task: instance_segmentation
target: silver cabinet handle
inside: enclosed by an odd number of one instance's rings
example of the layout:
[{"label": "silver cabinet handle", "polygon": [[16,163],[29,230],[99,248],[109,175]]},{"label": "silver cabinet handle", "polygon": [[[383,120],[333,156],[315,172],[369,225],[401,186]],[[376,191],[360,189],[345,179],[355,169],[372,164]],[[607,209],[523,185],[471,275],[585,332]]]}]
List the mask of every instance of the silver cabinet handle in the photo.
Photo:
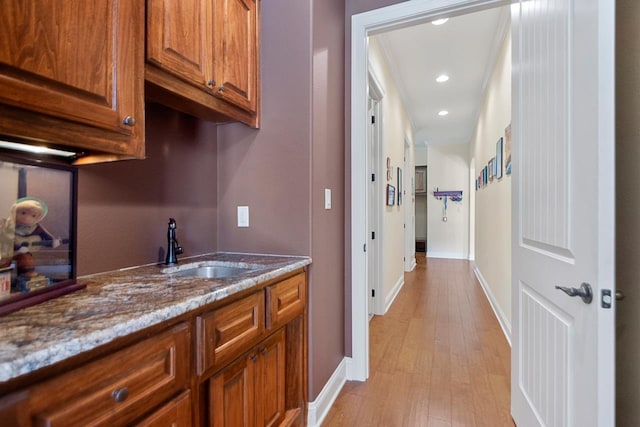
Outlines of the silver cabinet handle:
[{"label": "silver cabinet handle", "polygon": [[589,304],[592,302],[593,296],[592,290],[591,286],[587,283],[582,283],[579,288],[573,288],[558,286],[556,284],[555,288],[562,291],[571,297],[579,296],[585,304]]}]

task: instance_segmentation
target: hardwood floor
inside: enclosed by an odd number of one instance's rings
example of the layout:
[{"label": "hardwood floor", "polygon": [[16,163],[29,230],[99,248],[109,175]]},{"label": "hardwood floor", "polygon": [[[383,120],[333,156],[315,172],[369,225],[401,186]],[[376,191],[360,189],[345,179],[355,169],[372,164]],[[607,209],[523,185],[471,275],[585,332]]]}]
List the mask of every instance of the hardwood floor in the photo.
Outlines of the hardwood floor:
[{"label": "hardwood floor", "polygon": [[414,272],[405,274],[405,285],[385,316],[374,316],[370,324],[370,379],[366,382],[347,382],[323,423],[323,427],[352,426],[382,426],[389,427],[414,426],[514,426],[510,413],[510,348],[468,261],[439,259],[425,259],[423,253]]}]

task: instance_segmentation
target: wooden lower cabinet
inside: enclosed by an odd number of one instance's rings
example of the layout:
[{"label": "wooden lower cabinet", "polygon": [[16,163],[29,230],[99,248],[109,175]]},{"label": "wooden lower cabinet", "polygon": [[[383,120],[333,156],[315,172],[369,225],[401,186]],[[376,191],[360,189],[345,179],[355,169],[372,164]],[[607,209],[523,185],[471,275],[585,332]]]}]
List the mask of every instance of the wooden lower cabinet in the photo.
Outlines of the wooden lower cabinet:
[{"label": "wooden lower cabinet", "polygon": [[245,356],[225,369],[209,381],[209,425],[217,427],[264,427],[277,426],[285,417],[285,330],[281,330],[262,343]]},{"label": "wooden lower cabinet", "polygon": [[256,286],[254,291],[217,302],[208,308],[184,315],[180,322],[154,328],[153,332],[141,335],[141,339],[124,347],[113,345],[110,352],[78,366],[70,359],[48,377],[42,370],[38,381],[11,388],[8,394],[0,396],[0,427],[69,426],[90,426],[187,427],[205,425],[220,427],[281,427],[305,425],[307,394],[307,345],[306,272],[298,271],[282,280]]}]

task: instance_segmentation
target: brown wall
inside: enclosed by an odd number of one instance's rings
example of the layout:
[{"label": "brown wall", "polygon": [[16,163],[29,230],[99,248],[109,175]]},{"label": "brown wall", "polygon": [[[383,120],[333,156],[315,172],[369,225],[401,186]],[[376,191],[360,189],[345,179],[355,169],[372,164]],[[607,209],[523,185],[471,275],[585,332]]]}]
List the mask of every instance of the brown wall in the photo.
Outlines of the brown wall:
[{"label": "brown wall", "polygon": [[[344,356],[344,112],[344,0],[300,1],[273,0],[262,4],[261,28],[262,82],[262,122],[259,132],[240,125],[219,126],[219,208],[218,226],[220,250],[311,255],[314,261],[310,269],[310,400],[314,400]],[[248,205],[250,210],[250,228],[236,228],[236,209],[238,205]],[[324,210],[324,187],[333,190],[333,206],[331,210]]]},{"label": "brown wall", "polygon": [[640,4],[635,0],[617,0],[616,5],[616,186],[616,250],[616,287],[624,292],[626,298],[619,302],[616,308],[616,410],[617,416],[616,425],[623,426],[640,425],[640,407],[637,402],[640,391],[640,369],[638,365],[638,353],[640,349],[640,312],[636,302],[640,297],[638,253],[640,253],[640,224],[638,220],[640,213],[640,170],[637,166],[640,161],[640,29],[636,20],[640,13]]},{"label": "brown wall", "polygon": [[184,257],[216,250],[217,182],[216,125],[201,121],[158,105],[148,104],[146,110],[146,139],[147,159],[138,161],[127,161],[79,167],[78,176],[78,274],[83,275],[164,260],[168,217],[174,217],[177,222],[177,236],[185,251]]},{"label": "brown wall", "polygon": [[[345,325],[344,320],[345,283],[344,278],[344,211],[344,52],[344,0],[315,0],[313,11],[313,72],[312,223],[313,287],[311,291],[312,296],[310,353],[315,356],[310,359],[311,385],[313,399],[317,396],[345,355],[344,342]],[[332,208],[328,211],[324,207],[324,188],[332,189]]]},{"label": "brown wall", "polygon": [[[218,240],[220,250],[232,251],[310,255],[311,216],[310,207],[311,99],[311,65],[310,0],[302,1],[271,0],[261,4],[261,103],[262,107],[261,128],[256,131],[238,123],[219,126],[218,141],[219,168],[218,172],[219,192]],[[249,206],[250,228],[237,228],[237,208],[241,205]]]}]

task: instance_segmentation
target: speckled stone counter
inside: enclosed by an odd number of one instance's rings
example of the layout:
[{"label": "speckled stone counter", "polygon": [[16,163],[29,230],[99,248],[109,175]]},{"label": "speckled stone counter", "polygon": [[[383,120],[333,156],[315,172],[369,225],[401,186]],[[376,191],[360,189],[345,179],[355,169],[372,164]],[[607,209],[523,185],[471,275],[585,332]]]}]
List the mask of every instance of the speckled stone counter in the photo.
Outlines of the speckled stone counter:
[{"label": "speckled stone counter", "polygon": [[[21,310],[0,318],[0,382],[4,382],[108,343],[116,339],[152,326],[310,264],[311,258],[231,253],[214,253],[190,258],[181,258],[178,266],[167,268],[163,265],[151,265],[81,277],[78,282],[87,284],[87,288],[41,304]],[[249,267],[254,270],[235,277],[219,279],[208,279],[188,277],[179,277],[175,273],[193,267],[195,263],[202,265],[212,261],[221,266]]]}]

